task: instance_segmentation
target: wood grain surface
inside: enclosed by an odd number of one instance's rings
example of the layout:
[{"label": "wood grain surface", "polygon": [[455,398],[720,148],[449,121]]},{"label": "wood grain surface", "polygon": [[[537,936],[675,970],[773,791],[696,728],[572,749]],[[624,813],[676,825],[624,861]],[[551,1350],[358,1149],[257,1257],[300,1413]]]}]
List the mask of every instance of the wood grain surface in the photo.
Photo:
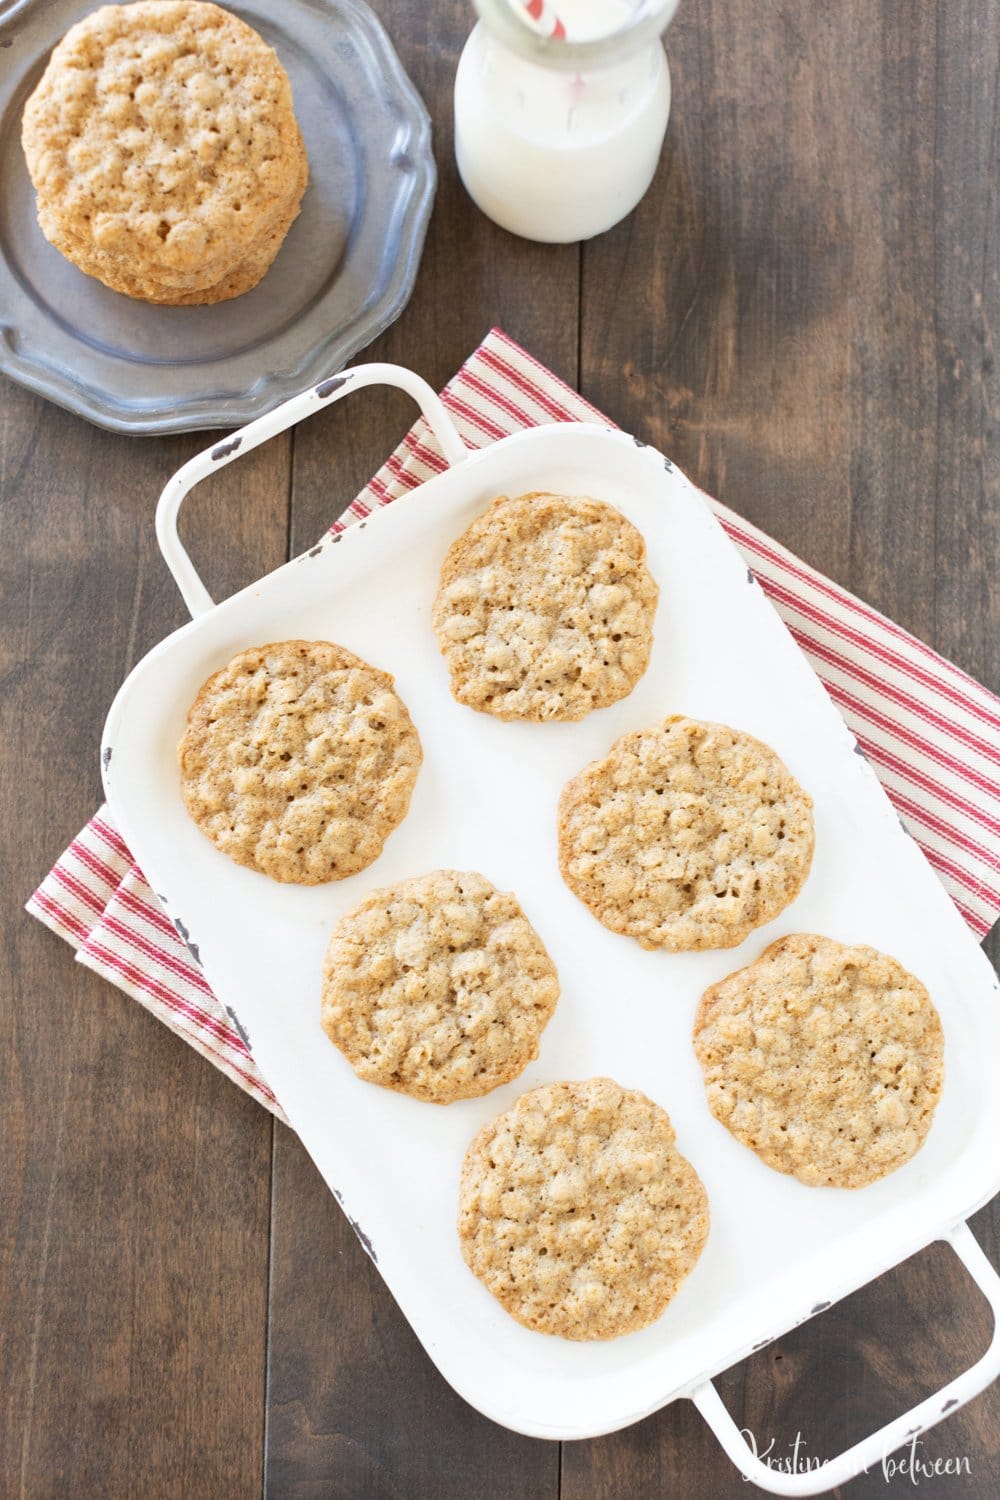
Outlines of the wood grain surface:
[{"label": "wood grain surface", "polygon": [[[682,1401],[620,1435],[563,1447],[522,1439],[474,1415],[433,1370],[297,1141],[133,1002],[73,962],[66,946],[22,914],[21,904],[100,799],[97,748],[105,712],[126,670],[184,616],[154,545],[151,510],[162,482],[205,437],[140,440],[108,435],[4,382],[0,387],[0,576],[2,580],[0,846],[3,892],[0,997],[0,1498],[364,1500],[697,1500],[749,1493],[691,1407]],[[376,6],[434,117],[441,182],[418,286],[407,312],[369,351],[443,382],[496,322],[622,423],[663,446],[697,482],[1000,690],[1000,383],[993,340],[1000,323],[999,0],[842,0],[835,6],[684,0],[668,39],[675,103],[662,166],[651,193],[629,221],[585,247],[535,247],[498,231],[473,209],[456,180],[451,149],[451,78],[472,12],[458,0],[378,0]],[[955,1374],[986,1346],[990,1319],[948,1251],[938,1245],[720,1378],[724,1400],[772,1456],[827,1456]],[[377,466],[412,419],[397,393],[367,392],[251,456],[201,490],[184,519],[191,548],[217,596],[266,571],[319,535]],[[994,1389],[926,1436],[917,1458],[965,1460],[960,1475],[921,1479],[922,1494],[991,1497],[1000,1492],[1000,1390]],[[873,1471],[846,1488],[851,1500],[912,1492],[914,1476]],[[974,1228],[995,1265],[1000,1257],[1000,1211],[988,1206]]]}]

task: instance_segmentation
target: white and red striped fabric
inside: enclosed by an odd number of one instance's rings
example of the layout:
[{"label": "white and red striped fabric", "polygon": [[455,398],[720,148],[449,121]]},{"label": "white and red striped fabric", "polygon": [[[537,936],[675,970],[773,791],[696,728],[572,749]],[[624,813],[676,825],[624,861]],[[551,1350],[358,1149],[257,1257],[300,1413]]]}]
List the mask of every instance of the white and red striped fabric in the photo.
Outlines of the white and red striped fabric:
[{"label": "white and red striped fabric", "polygon": [[[915,638],[799,560],[717,501],[710,504],[818,674],[879,775],[892,801],[974,933],[983,937],[1000,913],[1000,699]],[[104,808],[73,842],[28,903],[28,910],[75,946],[77,958],[135,997],[237,1083],[280,1117],[281,1109],[251,1057],[234,1021],[215,1000],[198,966],[143,878]],[[443,397],[467,443],[479,447],[526,427],[548,422],[607,419],[499,330],[492,331],[446,388]],[[424,424],[420,421],[335,526],[341,529],[418,485],[445,466]]]}]

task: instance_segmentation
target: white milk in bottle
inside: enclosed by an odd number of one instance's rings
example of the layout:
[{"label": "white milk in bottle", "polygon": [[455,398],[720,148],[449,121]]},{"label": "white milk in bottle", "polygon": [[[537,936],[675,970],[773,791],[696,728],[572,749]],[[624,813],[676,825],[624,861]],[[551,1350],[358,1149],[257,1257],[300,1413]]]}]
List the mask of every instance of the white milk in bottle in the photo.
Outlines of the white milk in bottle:
[{"label": "white milk in bottle", "polygon": [[592,237],[629,214],[648,189],[658,162],[670,110],[670,77],[660,35],[676,8],[677,0],[522,0],[474,0],[481,16],[461,56],[455,83],[455,150],[460,175],[473,200],[492,220],[512,232],[537,241],[569,242]]}]

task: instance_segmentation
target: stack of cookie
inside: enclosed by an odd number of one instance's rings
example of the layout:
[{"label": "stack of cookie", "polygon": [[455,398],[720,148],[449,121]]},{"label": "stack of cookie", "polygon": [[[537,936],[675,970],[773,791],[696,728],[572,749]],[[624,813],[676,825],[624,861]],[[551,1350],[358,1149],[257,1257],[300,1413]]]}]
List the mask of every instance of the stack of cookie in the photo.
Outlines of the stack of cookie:
[{"label": "stack of cookie", "polygon": [[140,0],[134,4],[101,7],[72,28],[56,47],[23,115],[22,142],[37,197],[39,223],[48,240],[79,268],[118,292],[149,302],[174,305],[214,303],[241,295],[261,281],[297,215],[308,177],[306,152],[293,109],[291,86],[277,55],[252,28],[222,8],[199,0]]}]

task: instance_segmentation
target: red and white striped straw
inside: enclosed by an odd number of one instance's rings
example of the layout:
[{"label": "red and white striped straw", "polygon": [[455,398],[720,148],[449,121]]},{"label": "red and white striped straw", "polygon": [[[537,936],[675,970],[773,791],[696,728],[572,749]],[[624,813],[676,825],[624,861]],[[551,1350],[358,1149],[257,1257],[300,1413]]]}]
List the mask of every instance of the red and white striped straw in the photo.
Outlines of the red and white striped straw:
[{"label": "red and white striped straw", "polygon": [[567,34],[564,23],[548,0],[521,0],[523,10],[540,34],[554,38],[565,39]]}]

